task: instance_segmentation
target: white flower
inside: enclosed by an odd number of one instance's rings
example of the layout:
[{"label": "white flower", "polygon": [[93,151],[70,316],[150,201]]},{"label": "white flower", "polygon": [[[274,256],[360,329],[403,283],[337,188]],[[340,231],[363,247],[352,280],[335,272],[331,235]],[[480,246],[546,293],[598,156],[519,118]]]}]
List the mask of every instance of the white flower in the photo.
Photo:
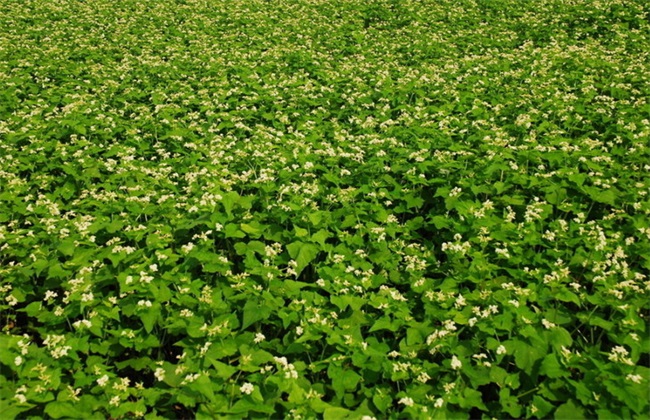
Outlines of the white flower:
[{"label": "white flower", "polygon": [[193,312],[191,310],[187,309],[182,309],[180,312],[180,316],[185,317],[191,317],[193,316]]},{"label": "white flower", "polygon": [[414,405],[414,402],[412,398],[408,397],[404,397],[399,400],[399,404],[402,404],[406,406],[410,407]]},{"label": "white flower", "polygon": [[542,319],[542,323],[545,328],[548,329],[552,328],[556,326],[557,325],[545,319]]},{"label": "white flower", "polygon": [[501,345],[497,348],[496,353],[499,355],[506,354],[507,350],[506,350],[505,346]]},{"label": "white flower", "polygon": [[288,361],[287,361],[286,357],[274,357],[275,362],[285,367],[288,365]]},{"label": "white flower", "polygon": [[452,358],[451,364],[451,368],[455,370],[457,370],[461,368],[462,366],[462,362],[454,355]]},{"label": "white flower", "polygon": [[418,381],[424,383],[425,383],[432,378],[425,372],[422,372],[417,378]]},{"label": "white flower", "polygon": [[155,378],[159,381],[163,381],[165,377],[165,370],[162,368],[156,368],[155,372],[154,373]]},{"label": "white flower", "polygon": [[438,398],[434,403],[434,407],[438,408],[442,407],[444,403],[444,399],[442,398]]},{"label": "white flower", "polygon": [[79,320],[73,323],[73,326],[78,329],[83,328],[88,328],[92,327],[92,325],[91,321],[84,319],[83,320]]},{"label": "white flower", "polygon": [[185,254],[189,254],[187,253],[191,252],[194,247],[194,244],[191,242],[188,243],[188,244],[181,246],[182,252]]},{"label": "white flower", "polygon": [[267,338],[261,333],[257,333],[255,336],[254,341],[255,343],[259,343],[265,340]]},{"label": "white flower", "polygon": [[186,375],[184,379],[181,383],[181,385],[183,385],[194,382],[195,381],[199,378],[201,374],[199,373],[195,373],[197,374],[190,374]]},{"label": "white flower", "polygon": [[240,391],[245,394],[250,395],[254,390],[254,385],[250,383],[245,383],[240,387]]},{"label": "white flower", "polygon": [[610,355],[608,357],[610,361],[619,362],[629,365],[634,365],[631,359],[627,357],[629,354],[628,350],[622,346],[615,346],[611,351]]},{"label": "white flower", "polygon": [[146,272],[142,271],[138,274],[140,274],[140,282],[144,283],[149,284],[154,280],[154,277],[147,274]]},{"label": "white flower", "polygon": [[285,378],[290,379],[297,379],[298,377],[298,373],[295,369],[294,365],[290,363],[284,373]]},{"label": "white flower", "polygon": [[100,387],[104,387],[107,383],[109,381],[109,377],[106,375],[104,375],[98,379],[97,382]]},{"label": "white flower", "polygon": [[643,379],[641,375],[635,374],[629,374],[626,376],[626,380],[633,382],[637,384],[640,384],[642,380]]},{"label": "white flower", "polygon": [[45,296],[43,300],[47,302],[57,297],[58,295],[58,293],[48,290],[47,292],[46,290]]},{"label": "white flower", "polygon": [[16,366],[20,366],[23,362],[23,358],[21,356],[17,356],[14,360],[14,362]]},{"label": "white flower", "polygon": [[53,348],[51,351],[51,355],[56,359],[60,358],[69,354],[67,353],[73,348],[70,346],[58,346],[60,347]]}]

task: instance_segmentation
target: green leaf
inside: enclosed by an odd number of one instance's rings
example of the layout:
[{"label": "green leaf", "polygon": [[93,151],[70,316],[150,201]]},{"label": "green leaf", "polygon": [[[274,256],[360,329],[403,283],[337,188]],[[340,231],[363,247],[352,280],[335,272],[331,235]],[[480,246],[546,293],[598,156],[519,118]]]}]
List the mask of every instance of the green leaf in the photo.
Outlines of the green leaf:
[{"label": "green leaf", "polygon": [[406,202],[407,206],[407,208],[417,208],[421,207],[424,203],[424,201],[421,197],[415,196],[411,194],[407,194],[404,198]]},{"label": "green leaf", "polygon": [[73,404],[68,402],[52,401],[45,406],[45,413],[54,418],[87,418],[89,413],[84,413],[78,410]]},{"label": "green leaf", "polygon": [[443,216],[435,216],[431,219],[437,229],[442,229],[449,228],[452,224],[451,220],[447,217]]},{"label": "green leaf", "polygon": [[586,419],[583,409],[574,402],[574,400],[569,400],[564,404],[557,408],[554,414],[554,419],[561,420],[565,420],[569,419],[574,420]]},{"label": "green leaf", "polygon": [[[232,356],[238,352],[238,347],[236,342],[232,339],[226,339],[217,341],[211,346],[205,356],[216,360]],[[255,362],[254,363],[260,364],[263,362]]]},{"label": "green leaf", "polygon": [[[12,404],[7,404],[6,400],[0,404],[0,418],[5,419],[16,419],[23,418],[20,414],[24,412],[29,410],[36,406],[33,404],[25,403],[20,405]],[[56,418],[58,417],[50,416]]]},{"label": "green leaf", "polygon": [[567,197],[567,190],[564,188],[554,186],[546,190],[547,191],[545,197],[546,201],[553,205],[558,205],[562,203]]},{"label": "green leaf", "polygon": [[63,255],[67,256],[71,256],[74,254],[76,247],[74,240],[70,239],[65,239],[67,240],[62,241],[57,248]]},{"label": "green leaf", "polygon": [[548,341],[552,347],[558,351],[560,351],[563,346],[568,348],[572,345],[573,341],[570,333],[565,329],[561,327],[556,327],[546,331],[548,337]]},{"label": "green leaf", "polygon": [[543,359],[540,370],[540,373],[545,375],[551,378],[557,378],[567,376],[567,371],[562,367],[554,353],[549,354]]},{"label": "green leaf", "polygon": [[588,321],[589,325],[596,326],[602,328],[607,331],[609,331],[613,328],[615,324],[600,317],[595,315],[588,319]]},{"label": "green leaf", "polygon": [[246,329],[247,327],[260,320],[267,318],[271,313],[271,308],[267,305],[261,304],[255,299],[248,299],[244,307],[243,314],[242,329]]},{"label": "green leaf", "polygon": [[406,332],[407,341],[407,345],[412,346],[420,344],[423,342],[423,338],[421,333],[418,329],[414,328],[408,328]]},{"label": "green leaf", "polygon": [[217,377],[226,380],[233,376],[237,372],[237,368],[234,367],[213,359],[209,357],[206,357],[206,360],[216,369]]},{"label": "green leaf", "polygon": [[320,243],[321,247],[325,247],[326,241],[328,238],[332,236],[332,235],[328,230],[322,229],[312,235],[311,240],[313,242]]},{"label": "green leaf", "polygon": [[265,363],[271,362],[273,359],[273,355],[270,353],[266,351],[262,350],[256,350],[258,351],[254,351],[251,355],[251,363],[255,365],[261,365]]},{"label": "green leaf", "polygon": [[73,274],[69,271],[64,269],[63,268],[60,263],[53,263],[48,270],[48,277],[56,279],[63,279]]},{"label": "green leaf", "polygon": [[397,327],[394,322],[393,322],[389,316],[383,316],[385,317],[380,317],[373,325],[369,331],[370,332],[372,332],[382,330],[396,331]]},{"label": "green leaf", "polygon": [[249,398],[242,398],[235,403],[231,408],[227,410],[228,413],[241,414],[242,418],[247,416],[249,411],[257,411],[264,410],[265,405],[256,403],[256,402]]},{"label": "green leaf", "polygon": [[196,381],[192,383],[193,389],[197,390],[208,399],[208,401],[215,401],[215,395],[213,389],[213,384],[207,374],[201,374],[196,380]]},{"label": "green leaf", "polygon": [[555,298],[561,301],[573,303],[579,306],[581,305],[581,302],[578,296],[574,293],[568,290],[564,289],[562,289],[555,293]]},{"label": "green leaf", "polygon": [[221,202],[226,212],[230,216],[232,216],[232,211],[236,203],[238,203],[241,198],[238,193],[234,191],[230,191],[222,196]]},{"label": "green leaf", "polygon": [[248,249],[248,245],[242,242],[237,242],[236,244],[235,242],[234,248],[238,256],[239,255],[245,255]]},{"label": "green leaf", "polygon": [[389,392],[384,391],[380,392],[375,392],[372,398],[373,404],[381,411],[379,412],[385,413],[388,409],[388,408],[392,406],[393,400]]},{"label": "green leaf", "polygon": [[533,414],[538,418],[544,418],[553,410],[554,406],[543,398],[537,395],[533,397],[532,405],[538,410]]},{"label": "green leaf", "polygon": [[151,333],[156,323],[157,319],[159,315],[159,305],[154,304],[153,306],[142,310],[140,314],[140,318],[147,333]]},{"label": "green leaf", "polygon": [[625,406],[639,414],[643,411],[648,412],[648,388],[644,386],[623,384],[618,380],[604,380],[604,384],[608,392],[622,402]]},{"label": "green leaf", "polygon": [[260,255],[265,255],[265,244],[259,241],[252,241],[247,244],[248,249],[253,251],[259,254]]},{"label": "green leaf", "polygon": [[351,391],[355,390],[361,378],[362,377],[352,370],[345,370],[341,378],[341,382],[346,391]]},{"label": "green leaf", "polygon": [[38,302],[33,302],[26,306],[23,310],[28,316],[33,317],[37,317],[43,310],[43,303],[40,301],[36,301]]},{"label": "green leaf", "polygon": [[238,225],[231,223],[225,225],[224,232],[226,238],[242,238],[246,237],[246,234],[241,230],[240,230]]},{"label": "green leaf", "polygon": [[332,386],[339,397],[341,397],[347,392],[354,391],[361,378],[362,377],[352,370],[342,368],[331,363],[328,368],[328,375],[332,382]]},{"label": "green leaf", "polygon": [[253,391],[250,397],[254,402],[258,403],[262,403],[264,402],[264,398],[261,392],[260,391],[259,387],[256,386]]},{"label": "green leaf", "polygon": [[259,238],[264,231],[266,227],[262,225],[256,221],[252,221],[252,222],[248,224],[244,223],[240,224],[240,227],[243,232],[247,233],[250,237],[255,238]]},{"label": "green leaf", "polygon": [[475,407],[480,409],[484,411],[488,411],[488,409],[485,405],[482,399],[482,395],[479,391],[472,389],[468,387],[463,391],[463,397],[460,401],[460,406],[466,408]]},{"label": "green leaf", "polygon": [[516,366],[525,372],[531,374],[533,367],[544,354],[545,350],[535,346],[532,346],[522,341],[516,339],[509,342],[510,345],[508,350],[514,354]]},{"label": "green leaf", "polygon": [[318,247],[312,244],[308,244],[301,242],[294,242],[286,246],[288,251],[291,258],[296,261],[297,265],[295,270],[298,275],[316,258],[319,252]]},{"label": "green leaf", "polygon": [[502,388],[505,384],[506,379],[508,375],[508,374],[506,370],[498,366],[493,365],[490,369],[489,376],[491,381],[497,384]]},{"label": "green leaf", "polygon": [[509,388],[502,388],[499,392],[500,402],[502,407],[504,411],[514,418],[519,418],[521,415],[522,408],[517,398],[511,395],[511,392]]},{"label": "green leaf", "polygon": [[353,414],[351,411],[341,407],[330,406],[324,410],[323,415],[323,420],[336,420],[349,418]]},{"label": "green leaf", "polygon": [[123,229],[124,225],[124,223],[118,219],[116,219],[111,222],[104,225],[104,227],[108,233],[114,233]]},{"label": "green leaf", "polygon": [[304,237],[309,235],[309,231],[308,230],[295,225],[294,224],[294,228],[296,236],[297,237]]},{"label": "green leaf", "polygon": [[585,187],[585,189],[589,195],[593,200],[597,202],[614,206],[616,201],[617,195],[614,188],[611,188],[604,190],[594,187]]},{"label": "green leaf", "polygon": [[308,217],[313,226],[318,226],[321,222],[323,218],[323,212],[319,211],[315,212],[309,212]]},{"label": "green leaf", "polygon": [[299,386],[296,382],[292,382],[291,385],[291,390],[289,393],[288,401],[290,402],[298,405],[303,403],[305,399],[306,394],[304,389]]},{"label": "green leaf", "polygon": [[15,348],[18,341],[20,341],[20,337],[2,334],[2,338],[0,340],[0,362],[8,366],[14,365],[14,359],[17,353],[11,352],[10,348]]},{"label": "green leaf", "polygon": [[160,243],[161,245],[161,239],[160,235],[156,234],[149,234],[151,235],[147,235],[146,242],[147,247],[156,248],[157,248]]},{"label": "green leaf", "polygon": [[582,173],[573,173],[569,175],[568,174],[568,179],[573,182],[579,186],[582,186],[588,177],[586,174]]}]

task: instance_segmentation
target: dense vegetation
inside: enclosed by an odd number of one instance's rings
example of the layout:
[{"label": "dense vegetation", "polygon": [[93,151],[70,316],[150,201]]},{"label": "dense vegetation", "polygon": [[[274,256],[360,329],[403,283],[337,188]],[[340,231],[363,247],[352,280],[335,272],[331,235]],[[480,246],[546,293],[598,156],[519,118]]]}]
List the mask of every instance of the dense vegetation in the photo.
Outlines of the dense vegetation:
[{"label": "dense vegetation", "polygon": [[649,411],[650,347],[650,6],[643,0],[169,0],[5,0],[0,3],[0,376],[1,418],[212,418],[216,417],[435,418],[645,418]]}]

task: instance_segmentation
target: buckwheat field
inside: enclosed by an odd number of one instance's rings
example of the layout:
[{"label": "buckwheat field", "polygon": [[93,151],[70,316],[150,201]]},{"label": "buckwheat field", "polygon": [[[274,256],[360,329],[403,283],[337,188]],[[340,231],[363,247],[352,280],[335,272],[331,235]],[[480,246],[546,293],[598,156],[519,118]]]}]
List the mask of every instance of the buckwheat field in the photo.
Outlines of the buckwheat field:
[{"label": "buckwheat field", "polygon": [[331,419],[464,418],[647,419],[650,410],[650,5],[645,0],[3,0],[0,5],[0,416],[4,419],[74,418],[129,419],[248,418]]}]

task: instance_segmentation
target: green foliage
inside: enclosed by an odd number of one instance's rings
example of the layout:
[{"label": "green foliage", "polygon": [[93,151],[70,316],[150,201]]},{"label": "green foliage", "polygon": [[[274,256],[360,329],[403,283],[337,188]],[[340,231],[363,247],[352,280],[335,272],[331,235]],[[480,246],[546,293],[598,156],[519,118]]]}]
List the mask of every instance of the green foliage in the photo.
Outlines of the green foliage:
[{"label": "green foliage", "polygon": [[556,418],[646,418],[648,413],[650,284],[650,56],[650,11],[645,1],[385,0],[81,1],[7,0],[0,7],[0,418]]}]

